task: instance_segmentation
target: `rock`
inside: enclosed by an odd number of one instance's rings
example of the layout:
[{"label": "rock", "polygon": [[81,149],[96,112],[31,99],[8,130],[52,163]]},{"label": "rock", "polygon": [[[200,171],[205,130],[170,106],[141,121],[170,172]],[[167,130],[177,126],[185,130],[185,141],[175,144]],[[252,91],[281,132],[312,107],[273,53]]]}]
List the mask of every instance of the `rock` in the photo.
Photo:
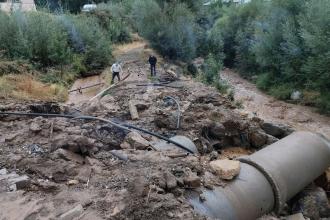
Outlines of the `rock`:
[{"label": "rock", "polygon": [[69,135],[65,134],[61,133],[63,134],[58,135],[53,139],[52,144],[52,149],[55,150],[61,148],[63,148],[71,151],[77,153],[86,153],[91,150],[95,147],[95,142],[91,139],[81,135]]},{"label": "rock", "polygon": [[129,149],[133,147],[128,143],[125,141],[124,142],[120,144],[120,147],[123,149]]},{"label": "rock", "polygon": [[14,172],[12,173],[11,173],[3,175],[0,176],[0,181],[4,180],[13,179],[19,177],[19,175]]},{"label": "rock", "polygon": [[42,129],[42,128],[38,123],[34,122],[32,122],[30,126],[30,131],[31,131],[36,133],[41,131]]},{"label": "rock", "polygon": [[273,136],[267,134],[267,145],[270,145],[278,141],[279,141],[279,139]]},{"label": "rock", "polygon": [[14,140],[15,138],[16,140],[16,137],[20,134],[18,133],[12,133],[14,134],[7,135],[4,140],[6,142],[10,142]]},{"label": "rock", "polygon": [[8,179],[8,182],[10,186],[15,185],[15,189],[20,190],[25,189],[29,187],[31,182],[29,177],[26,175],[22,175],[24,176],[21,176],[13,178]]},{"label": "rock", "polygon": [[139,150],[143,150],[147,149],[150,145],[151,144],[138,133],[136,132],[131,132],[126,136],[125,141],[133,148]]},{"label": "rock", "polygon": [[74,178],[80,181],[78,182],[87,183],[90,178],[92,170],[93,169],[89,166],[85,166],[81,167],[77,176],[78,177]]},{"label": "rock", "polygon": [[213,125],[211,125],[213,126],[209,128],[210,135],[211,135],[216,138],[219,138],[220,139],[224,137],[226,133],[226,129],[223,124],[217,123]]},{"label": "rock", "polygon": [[268,122],[265,122],[261,124],[261,128],[268,134],[277,138],[282,138],[286,136],[287,136],[293,132],[293,130],[289,127],[281,124],[277,124]]},{"label": "rock", "polygon": [[131,115],[131,119],[134,120],[140,119],[139,118],[139,117],[137,109],[135,105],[135,102],[132,100],[130,100],[128,106],[129,104],[129,110]]},{"label": "rock", "polygon": [[265,133],[258,131],[254,131],[249,134],[250,144],[253,146],[251,147],[260,148],[267,144],[268,138],[268,137]]},{"label": "rock", "polygon": [[79,181],[77,180],[69,180],[67,183],[67,185],[72,186],[70,185],[75,185],[79,184]]},{"label": "rock", "polygon": [[148,109],[150,105],[150,104],[145,103],[147,102],[141,101],[137,101],[135,105],[138,111],[142,111]]},{"label": "rock", "polygon": [[211,160],[216,160],[218,158],[219,154],[217,151],[212,151],[209,156],[210,156],[210,160],[213,161]]},{"label": "rock", "polygon": [[201,180],[200,179],[195,173],[189,172],[184,178],[183,180],[185,185],[189,187],[190,188],[196,188],[200,187],[201,183]]},{"label": "rock", "polygon": [[176,178],[172,173],[167,171],[167,172],[164,173],[164,176],[166,184],[166,188],[170,190],[176,188],[177,186],[177,182]]},{"label": "rock", "polygon": [[224,160],[217,160],[210,162],[210,165],[212,169],[221,179],[230,180],[232,179],[239,174],[240,170],[240,162],[238,161],[230,160],[226,159]]},{"label": "rock", "polygon": [[292,91],[291,97],[290,95],[291,100],[296,100],[294,101],[299,100],[302,98],[302,93],[299,91],[294,91],[293,93]]},{"label": "rock", "polygon": [[302,213],[298,213],[293,215],[287,216],[286,215],[285,220],[305,220],[305,219]]},{"label": "rock", "polygon": [[72,220],[77,218],[82,214],[84,210],[81,204],[78,205],[74,208],[66,212],[61,215],[60,215],[59,219],[62,220]]},{"label": "rock", "polygon": [[302,212],[303,215],[313,220],[316,220],[322,218],[326,218],[330,216],[330,208],[328,200],[326,193],[323,189],[319,187],[311,186],[300,193],[296,196],[292,206],[292,211],[295,212]]},{"label": "rock", "polygon": [[325,172],[324,174],[323,174],[318,178],[313,182],[315,182],[317,186],[322,187],[327,193],[329,198],[330,196],[330,168],[328,168]]},{"label": "rock", "polygon": [[83,157],[70,151],[63,149],[59,149],[55,151],[55,154],[59,157],[68,161],[72,161],[77,163],[80,164],[84,164],[84,160],[85,161]]},{"label": "rock", "polygon": [[0,175],[6,175],[7,174],[7,170],[8,169],[4,168],[0,170]]}]

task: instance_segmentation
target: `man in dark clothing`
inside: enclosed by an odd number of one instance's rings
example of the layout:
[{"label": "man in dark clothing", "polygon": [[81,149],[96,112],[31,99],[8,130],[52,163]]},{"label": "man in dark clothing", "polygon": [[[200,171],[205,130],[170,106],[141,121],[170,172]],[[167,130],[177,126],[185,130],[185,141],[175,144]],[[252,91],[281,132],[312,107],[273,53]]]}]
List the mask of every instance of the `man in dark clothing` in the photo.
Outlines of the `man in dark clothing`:
[{"label": "man in dark clothing", "polygon": [[151,55],[150,54],[149,61],[148,59],[150,65],[151,71],[151,76],[156,76],[156,68],[157,58],[155,56]]}]

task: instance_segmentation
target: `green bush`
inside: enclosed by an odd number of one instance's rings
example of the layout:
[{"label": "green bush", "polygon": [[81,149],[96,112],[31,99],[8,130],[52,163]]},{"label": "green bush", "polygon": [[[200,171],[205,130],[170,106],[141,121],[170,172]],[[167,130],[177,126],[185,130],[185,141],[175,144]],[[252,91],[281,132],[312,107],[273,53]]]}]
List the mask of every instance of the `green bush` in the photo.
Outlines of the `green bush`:
[{"label": "green bush", "polygon": [[222,61],[217,60],[213,54],[210,54],[207,58],[202,68],[203,72],[202,73],[202,79],[205,83],[210,85],[216,83],[219,87],[220,74],[221,73],[219,73],[222,67],[221,62]]},{"label": "green bush", "polygon": [[257,88],[263,90],[267,90],[271,87],[272,83],[272,79],[273,80],[270,73],[266,73],[259,75],[257,79],[256,84]]},{"label": "green bush", "polygon": [[73,24],[77,30],[82,41],[84,46],[83,51],[84,58],[83,62],[86,67],[89,70],[102,68],[108,65],[111,58],[111,42],[108,41],[98,22],[96,18],[84,16],[85,15],[80,15],[72,17]]},{"label": "green bush", "polygon": [[17,57],[21,57],[27,53],[26,49],[27,49],[26,45],[24,45],[25,41],[23,37],[22,33],[16,19],[14,15],[10,16],[5,13],[1,11],[0,12],[0,55],[4,55],[11,58]]},{"label": "green bush", "polygon": [[193,15],[186,5],[181,3],[173,4],[164,4],[164,8],[162,8],[153,0],[141,1],[143,0],[137,0],[132,7],[132,18],[135,22],[135,26],[141,35],[150,41],[151,45],[159,51],[163,55],[171,59],[178,59],[188,61],[194,57],[196,52],[196,40],[194,32],[195,28],[194,19]]},{"label": "green bush", "polygon": [[276,98],[282,100],[289,100],[294,89],[291,84],[281,84],[283,85],[275,86],[271,87],[269,90],[269,94],[270,94]]},{"label": "green bush", "polygon": [[329,114],[330,114],[330,95],[329,93],[327,94],[321,95],[321,96],[317,101],[317,105],[322,113]]},{"label": "green bush", "polygon": [[66,32],[64,28],[55,16],[42,12],[31,12],[26,15],[26,25],[27,27],[24,31],[24,35],[26,39],[29,50],[28,58],[33,61],[39,63],[44,66],[61,65],[68,63],[71,52],[68,43],[68,37]]},{"label": "green bush", "polygon": [[106,35],[111,42],[129,42],[131,39],[129,27],[126,21],[125,16],[125,12],[121,5],[112,3],[105,4],[103,3],[97,6],[97,9],[91,12],[90,15],[96,18],[97,18],[98,22],[104,31],[105,31]]}]

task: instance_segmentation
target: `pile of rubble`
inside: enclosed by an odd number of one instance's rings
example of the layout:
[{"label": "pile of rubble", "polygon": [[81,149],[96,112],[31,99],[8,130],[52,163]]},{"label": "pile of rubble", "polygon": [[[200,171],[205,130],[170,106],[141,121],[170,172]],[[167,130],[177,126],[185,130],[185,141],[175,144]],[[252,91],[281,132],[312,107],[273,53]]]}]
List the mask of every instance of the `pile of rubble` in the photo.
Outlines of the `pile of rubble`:
[{"label": "pile of rubble", "polygon": [[[192,155],[165,142],[154,136],[143,132],[122,130],[110,124],[86,120],[63,118],[0,116],[0,210],[10,210],[5,213],[0,212],[0,219],[79,219],[208,219],[204,216],[197,214],[187,200],[187,194],[191,191],[199,192],[200,186],[210,189],[220,186],[224,187],[240,173],[240,162],[233,160],[241,156],[250,154],[294,132],[287,126],[265,122],[259,118],[242,116],[228,98],[219,94],[214,88],[207,87],[200,83],[182,78],[170,84],[177,88],[158,86],[139,86],[129,83],[114,89],[102,99],[73,106],[65,106],[54,103],[18,103],[12,100],[8,101],[4,100],[0,107],[0,111],[17,111],[78,115],[88,115],[108,119],[121,124],[130,124],[169,138],[176,136],[184,136],[189,138],[197,148],[198,154]],[[298,212],[312,219],[329,218],[329,206],[324,189],[314,186],[300,194],[288,204],[281,216],[287,216]],[[174,97],[180,104],[179,115],[176,103],[166,100],[168,96]],[[329,187],[329,176],[324,175],[322,183],[322,187]],[[263,218],[276,219],[275,215]],[[21,209],[20,214],[14,213]],[[160,150],[165,145],[166,149]],[[201,196],[200,200],[206,199]]]}]

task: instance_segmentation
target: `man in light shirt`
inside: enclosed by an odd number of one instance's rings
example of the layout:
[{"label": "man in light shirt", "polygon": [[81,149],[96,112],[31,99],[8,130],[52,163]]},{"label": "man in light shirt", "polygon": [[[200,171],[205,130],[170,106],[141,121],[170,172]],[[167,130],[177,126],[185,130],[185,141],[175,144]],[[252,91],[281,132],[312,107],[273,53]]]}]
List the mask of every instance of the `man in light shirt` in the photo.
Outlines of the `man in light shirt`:
[{"label": "man in light shirt", "polygon": [[113,64],[111,68],[112,74],[112,79],[111,84],[115,83],[114,82],[115,77],[119,78],[118,79],[119,82],[120,80],[120,73],[122,72],[122,68],[118,61],[117,62]]}]

